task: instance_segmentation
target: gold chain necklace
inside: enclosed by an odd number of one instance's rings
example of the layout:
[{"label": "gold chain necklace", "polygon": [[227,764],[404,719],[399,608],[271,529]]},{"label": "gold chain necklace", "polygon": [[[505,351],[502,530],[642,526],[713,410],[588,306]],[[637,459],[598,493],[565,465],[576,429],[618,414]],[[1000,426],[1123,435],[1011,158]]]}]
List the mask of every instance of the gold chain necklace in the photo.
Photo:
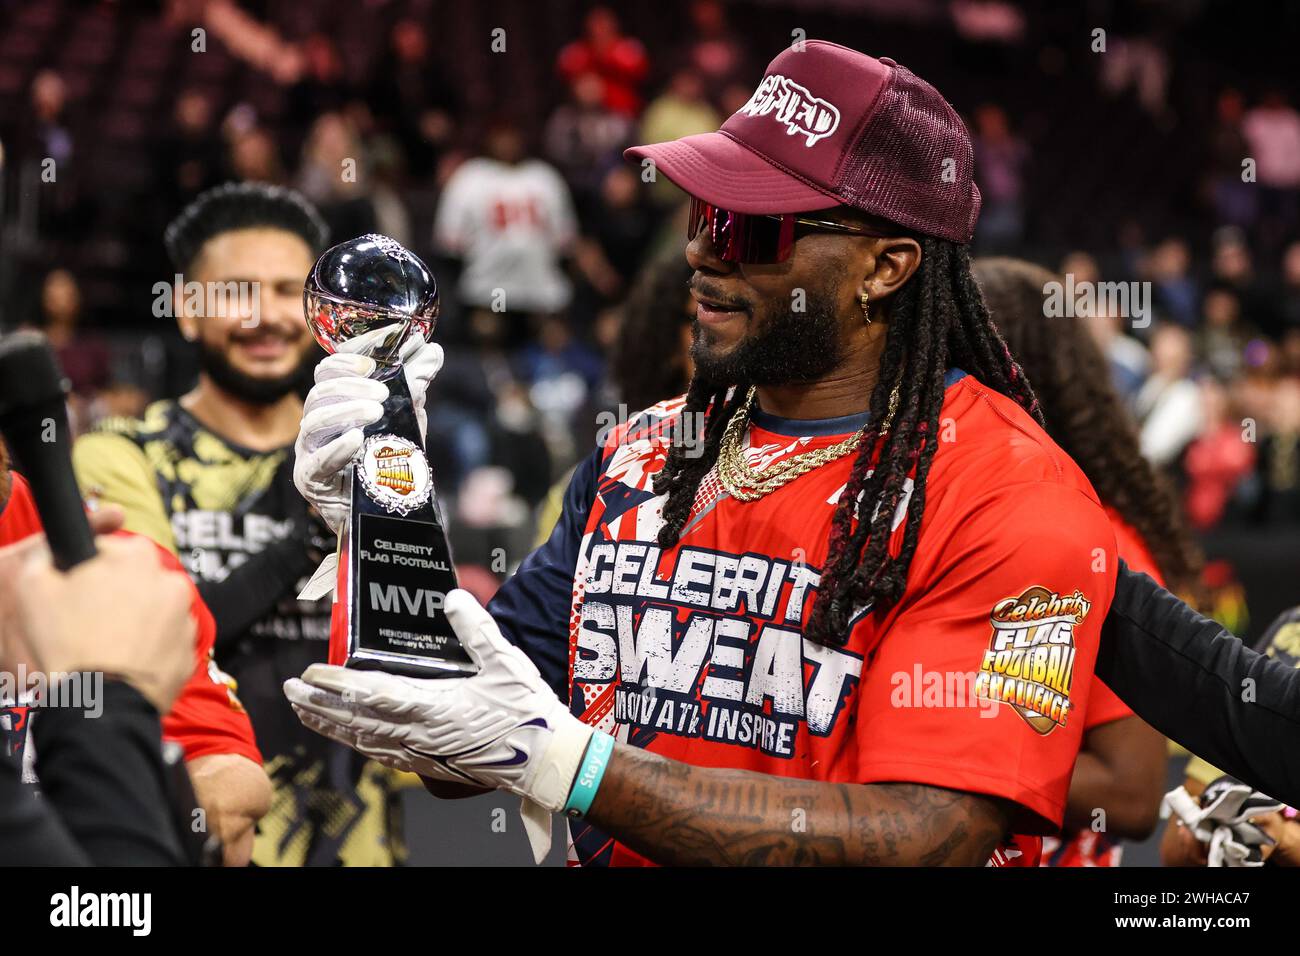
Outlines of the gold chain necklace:
[{"label": "gold chain necklace", "polygon": [[[745,402],[730,419],[720,442],[716,467],[719,479],[730,496],[748,502],[762,497],[816,468],[850,454],[859,447],[870,423],[836,444],[790,456],[760,472],[748,463],[744,441],[756,395],[756,387],[751,386]],[[897,410],[899,391],[897,384],[891,392],[888,412],[880,433],[881,437],[887,433]]]}]

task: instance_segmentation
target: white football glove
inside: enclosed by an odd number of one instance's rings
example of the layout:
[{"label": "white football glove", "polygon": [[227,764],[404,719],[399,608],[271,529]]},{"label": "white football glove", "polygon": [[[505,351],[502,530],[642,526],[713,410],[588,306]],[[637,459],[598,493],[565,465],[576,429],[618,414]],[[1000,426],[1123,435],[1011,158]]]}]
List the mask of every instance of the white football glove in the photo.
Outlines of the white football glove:
[{"label": "white football glove", "polygon": [[[350,491],[344,481],[344,469],[360,449],[363,441],[362,429],[382,417],[382,406],[389,393],[386,383],[367,377],[375,370],[375,361],[352,350],[367,348],[367,333],[342,344],[347,349],[324,357],[315,368],[315,385],[307,395],[295,448],[294,483],[305,499],[314,506],[330,529],[336,533],[350,513]],[[404,343],[400,355],[423,442],[426,435],[426,391],[443,364],[443,349],[416,336]]]},{"label": "white football glove", "polygon": [[1212,782],[1198,800],[1180,786],[1166,794],[1161,805],[1161,817],[1174,814],[1200,842],[1208,844],[1208,867],[1259,867],[1264,865],[1263,848],[1276,842],[1265,831],[1253,822],[1255,818],[1280,811],[1284,804],[1225,775]]},{"label": "white football glove", "polygon": [[456,589],[448,594],[445,606],[450,623],[478,670],[473,676],[425,679],[315,664],[283,687],[303,724],[388,766],[434,779],[508,790],[525,798],[525,821],[539,862],[550,838],[549,818],[531,811],[530,803],[552,813],[563,810],[594,729],[570,714],[523,652],[505,640],[494,620],[467,591]]}]

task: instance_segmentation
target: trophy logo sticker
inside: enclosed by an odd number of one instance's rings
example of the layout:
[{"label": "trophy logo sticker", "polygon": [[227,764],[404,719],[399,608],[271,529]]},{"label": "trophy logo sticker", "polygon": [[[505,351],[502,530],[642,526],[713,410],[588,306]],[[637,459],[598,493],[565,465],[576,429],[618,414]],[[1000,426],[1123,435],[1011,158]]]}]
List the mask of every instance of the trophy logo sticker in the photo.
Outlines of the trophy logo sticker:
[{"label": "trophy logo sticker", "polygon": [[407,515],[429,499],[431,486],[429,466],[422,450],[412,442],[392,434],[369,436],[363,447],[359,471],[359,477],[368,496],[391,513]]}]

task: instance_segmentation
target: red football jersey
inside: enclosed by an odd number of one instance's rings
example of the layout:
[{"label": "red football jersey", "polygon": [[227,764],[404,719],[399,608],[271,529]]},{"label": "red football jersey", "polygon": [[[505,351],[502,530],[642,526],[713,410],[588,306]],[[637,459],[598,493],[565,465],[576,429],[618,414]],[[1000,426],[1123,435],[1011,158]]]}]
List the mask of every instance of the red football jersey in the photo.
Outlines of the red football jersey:
[{"label": "red football jersey", "polygon": [[[186,760],[214,754],[236,754],[244,756],[261,766],[263,762],[248,718],[234,693],[230,679],[220,672],[211,656],[217,630],[212,616],[178,559],[165,548],[158,546],[160,559],[164,566],[182,575],[192,590],[191,612],[197,626],[196,667],[168,713],[162,719],[164,738],[182,744]],[[14,473],[12,494],[0,515],[0,548],[43,531],[28,484],[19,474]]]},{"label": "red football jersey", "polygon": [[[661,403],[612,433],[588,474],[576,476],[566,508],[587,509],[580,532],[563,519],[549,542],[504,586],[490,609],[547,674],[551,649],[533,618],[547,606],[555,564],[568,559],[562,536],[578,536],[569,624],[569,696],[572,712],[622,741],[688,764],[746,769],[781,776],[863,784],[904,781],[1000,797],[1015,805],[1014,838],[997,850],[990,864],[1035,865],[1043,835],[1059,828],[1087,708],[1098,635],[1114,590],[1115,535],[1085,476],[1021,408],[960,371],[949,375],[918,541],[903,598],[888,610],[857,609],[845,647],[826,647],[802,638],[827,555],[832,516],[852,466],[852,454],[821,466],[754,502],[730,498],[713,470],[705,477],[679,544],[665,551],[656,542],[665,499],[651,488],[675,433],[680,438],[682,399]],[[835,444],[864,425],[865,415],[818,422],[784,420],[756,411],[748,432],[748,460],[759,469],[799,452]],[[573,824],[571,858],[582,864],[638,865],[646,860],[580,820]],[[895,513],[889,550],[899,553],[911,481]],[[578,483],[591,483],[592,496],[572,494]]]}]

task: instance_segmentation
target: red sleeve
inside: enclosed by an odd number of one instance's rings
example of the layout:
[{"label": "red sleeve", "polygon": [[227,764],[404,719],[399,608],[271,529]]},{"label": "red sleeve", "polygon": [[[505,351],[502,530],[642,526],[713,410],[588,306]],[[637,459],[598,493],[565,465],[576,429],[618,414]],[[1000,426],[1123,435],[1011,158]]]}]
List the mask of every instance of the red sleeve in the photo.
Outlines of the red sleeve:
[{"label": "red sleeve", "polygon": [[[233,680],[218,669],[212,655],[216,631],[214,619],[192,583],[192,613],[198,628],[195,669],[162,722],[164,738],[182,744],[187,762],[198,757],[220,754],[239,754],[261,766],[263,762],[248,715],[235,694]],[[165,566],[185,574],[177,557],[159,545],[160,558]]]},{"label": "red sleeve", "polygon": [[[1106,512],[1111,521],[1116,538],[1117,555],[1125,561],[1130,569],[1150,576],[1159,584],[1164,585],[1164,580],[1151,553],[1140,535],[1111,508],[1107,508]],[[1098,678],[1094,677],[1085,720],[1085,730],[1135,715],[1132,710]]]},{"label": "red sleeve", "polygon": [[[876,656],[864,673],[857,725],[860,783],[905,781],[1000,797],[1020,807],[1012,825],[1016,833],[1053,833],[1062,821],[1069,782],[1079,747],[1101,625],[1113,595],[1114,534],[1101,508],[1079,489],[1037,480],[998,489],[944,528],[921,534],[921,547],[939,547],[937,559],[925,562],[924,579],[908,583],[916,597],[905,598],[888,620]],[[936,696],[909,699],[896,693],[901,682],[918,679],[938,686]]]},{"label": "red sleeve", "polygon": [[231,679],[219,670],[210,656],[199,660],[192,675],[162,722],[164,738],[181,744],[187,761],[200,757],[221,754],[237,754],[248,758],[259,766],[263,763],[249,719],[235,695]]},{"label": "red sleeve", "polygon": [[1121,518],[1117,512],[1108,508],[1107,513],[1114,529],[1118,556],[1123,559],[1131,570],[1149,575],[1163,587],[1165,583],[1154,558],[1145,542],[1135,529]]},{"label": "red sleeve", "polygon": [[0,514],[0,547],[16,543],[43,530],[29,486],[23,477],[15,472],[11,472],[12,480],[11,493]]},{"label": "red sleeve", "polygon": [[1134,716],[1134,712],[1099,678],[1094,675],[1085,716],[1085,730],[1090,730],[1096,727],[1129,717]]}]

